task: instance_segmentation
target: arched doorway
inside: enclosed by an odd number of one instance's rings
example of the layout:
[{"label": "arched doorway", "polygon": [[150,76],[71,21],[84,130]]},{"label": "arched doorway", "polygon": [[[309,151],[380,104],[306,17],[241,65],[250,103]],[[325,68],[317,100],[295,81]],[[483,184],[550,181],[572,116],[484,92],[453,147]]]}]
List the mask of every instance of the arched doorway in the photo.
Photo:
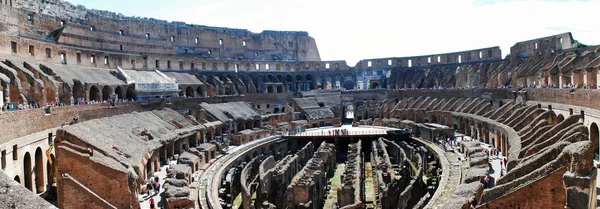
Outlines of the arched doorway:
[{"label": "arched doorway", "polygon": [[283,93],[283,86],[279,85],[278,85],[276,89],[278,90],[275,92],[279,93]]},{"label": "arched doorway", "polygon": [[274,86],[270,85],[268,86],[267,87],[267,93],[275,93],[273,91],[273,87]]},{"label": "arched doorway", "polygon": [[127,89],[126,94],[126,99],[129,101],[133,101],[135,98],[135,93],[134,88],[133,86],[129,86]]},{"label": "arched doorway", "polygon": [[126,99],[122,96],[124,96],[123,91],[121,87],[122,86],[118,86],[115,90],[114,94],[115,93],[117,95],[118,99]]},{"label": "arched doorway", "polygon": [[17,175],[16,175],[13,180],[19,183],[20,185],[21,182],[20,177]]},{"label": "arched doorway", "polygon": [[76,81],[75,80],[72,90],[72,95],[75,102],[76,103],[78,102],[80,98],[81,98],[82,101],[85,97],[85,93],[84,95],[82,84],[80,82]]},{"label": "arched doorway", "polygon": [[185,92],[180,88],[179,89],[179,97],[183,97]]},{"label": "arched doorway", "polygon": [[345,81],[343,85],[344,89],[349,90],[355,89],[354,88],[354,82],[349,80],[347,81]]},{"label": "arched doorway", "polygon": [[189,86],[186,88],[186,96],[189,97],[195,97],[194,92],[194,91],[193,87]]},{"label": "arched doorway", "polygon": [[113,91],[112,90],[110,86],[104,86],[102,90],[102,97],[103,101],[107,101],[111,99],[111,95]]},{"label": "arched doorway", "polygon": [[26,152],[23,163],[24,163],[23,170],[24,168],[24,179],[25,187],[31,191],[33,191],[32,176],[32,160],[30,155],[29,152]]},{"label": "arched doorway", "polygon": [[373,82],[370,87],[370,89],[375,89],[379,88],[379,83],[377,82]]},{"label": "arched doorway", "polygon": [[277,107],[275,108],[274,109],[274,113],[279,113],[280,111],[281,110]]},{"label": "arched doorway", "polygon": [[89,96],[89,100],[92,101],[99,101],[100,97],[99,98],[99,93],[100,93],[98,88],[96,86],[92,86],[90,89]]},{"label": "arched doorway", "polygon": [[45,179],[44,172],[44,167],[43,156],[41,148],[37,147],[35,154],[35,167],[34,165],[35,180],[36,192],[39,193],[43,192],[45,190],[44,177]]}]

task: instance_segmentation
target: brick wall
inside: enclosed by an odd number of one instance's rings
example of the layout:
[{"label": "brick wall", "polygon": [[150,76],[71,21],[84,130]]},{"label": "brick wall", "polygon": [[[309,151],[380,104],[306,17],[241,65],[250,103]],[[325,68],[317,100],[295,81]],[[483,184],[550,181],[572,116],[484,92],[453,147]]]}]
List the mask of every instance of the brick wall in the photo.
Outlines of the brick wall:
[{"label": "brick wall", "polygon": [[79,121],[83,121],[127,113],[133,111],[140,110],[136,104],[121,104],[114,108],[108,108],[108,105],[97,105],[75,106],[71,106],[52,108],[52,112],[51,115],[45,115],[44,108],[40,109],[0,113],[0,120],[2,123],[0,130],[0,144],[4,144],[11,140],[48,129],[59,127],[62,123],[69,122],[74,115],[79,115]]}]

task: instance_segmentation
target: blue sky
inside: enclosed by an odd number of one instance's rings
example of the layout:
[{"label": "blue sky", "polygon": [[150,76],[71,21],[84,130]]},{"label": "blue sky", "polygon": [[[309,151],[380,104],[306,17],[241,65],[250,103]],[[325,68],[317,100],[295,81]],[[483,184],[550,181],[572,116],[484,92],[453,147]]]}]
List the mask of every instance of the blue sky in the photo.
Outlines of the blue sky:
[{"label": "blue sky", "polygon": [[600,30],[596,21],[599,16],[600,1],[539,0],[535,1],[515,0],[421,0],[417,1],[393,0],[350,1],[346,0],[218,0],[161,0],[68,0],[74,4],[80,4],[90,8],[108,10],[130,16],[149,17],[171,21],[181,21],[193,24],[247,29],[254,32],[265,30],[295,30],[306,31],[316,39],[322,60],[346,60],[351,67],[361,59],[371,58],[411,56],[451,52],[495,46],[500,46],[504,56],[509,53],[510,47],[516,42],[566,32],[572,32],[574,38],[588,45],[600,44]]}]

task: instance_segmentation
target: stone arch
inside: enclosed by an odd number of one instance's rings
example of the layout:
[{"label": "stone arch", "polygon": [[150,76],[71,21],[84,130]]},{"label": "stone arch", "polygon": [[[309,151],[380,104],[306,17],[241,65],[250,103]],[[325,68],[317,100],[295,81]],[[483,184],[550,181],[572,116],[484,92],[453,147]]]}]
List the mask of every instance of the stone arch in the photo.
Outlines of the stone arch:
[{"label": "stone arch", "polygon": [[343,88],[347,90],[350,90],[354,89],[354,82],[350,80],[348,80],[344,82],[343,87]]},{"label": "stone arch", "polygon": [[377,82],[373,82],[370,87],[370,89],[375,89],[379,88],[379,83]]},{"label": "stone arch", "polygon": [[78,81],[74,81],[74,84],[72,90],[72,95],[75,103],[76,102],[77,102],[79,98],[85,98],[85,94],[83,90],[83,85]]},{"label": "stone arch", "polygon": [[274,113],[279,113],[280,111],[281,110],[277,107],[275,108],[274,109]]},{"label": "stone arch", "polygon": [[312,76],[313,78],[312,74],[306,74],[305,76],[305,80],[308,81],[312,81]]},{"label": "stone arch", "polygon": [[196,93],[197,97],[203,97],[204,95],[201,85],[200,87],[199,85],[196,89]]},{"label": "stone arch", "polygon": [[293,82],[294,80],[291,74],[287,74],[286,77],[286,81],[289,82]]},{"label": "stone arch", "polygon": [[267,88],[267,93],[274,93],[274,90],[273,85],[268,85]]},{"label": "stone arch", "polygon": [[180,86],[178,92],[179,97],[183,97],[185,92],[183,90]]},{"label": "stone arch", "polygon": [[44,177],[44,165],[43,156],[41,148],[37,147],[35,154],[35,163],[34,167],[35,179],[35,184],[37,193],[41,193],[45,188]]},{"label": "stone arch", "polygon": [[194,91],[193,87],[189,86],[187,87],[186,88],[186,96],[189,97],[195,97]]},{"label": "stone arch", "polygon": [[114,92],[117,96],[118,99],[125,99],[122,88],[123,87],[119,86],[115,88],[115,92]]},{"label": "stone arch", "polygon": [[267,77],[267,81],[270,82],[277,82],[275,79],[274,75],[272,74],[268,74]]},{"label": "stone arch", "polygon": [[19,183],[20,185],[21,181],[20,178],[17,174],[13,179],[15,181]]},{"label": "stone arch", "polygon": [[24,158],[23,162],[24,176],[24,183],[25,187],[31,191],[33,191],[32,174],[32,160],[29,152],[26,152]]},{"label": "stone arch", "polygon": [[280,74],[276,75],[276,77],[279,83],[280,82],[284,82],[284,76]]},{"label": "stone arch", "polygon": [[283,93],[283,86],[279,85],[276,87],[276,92],[279,93]]},{"label": "stone arch", "polygon": [[126,91],[126,99],[131,101],[135,99],[135,91],[133,86],[129,86]]},{"label": "stone arch", "polygon": [[102,90],[102,99],[103,101],[107,101],[112,98],[111,97],[112,92],[113,92],[111,87],[107,85],[105,85]]},{"label": "stone arch", "polygon": [[99,101],[100,97],[99,96],[100,93],[98,87],[96,86],[91,86],[89,93],[89,101]]}]

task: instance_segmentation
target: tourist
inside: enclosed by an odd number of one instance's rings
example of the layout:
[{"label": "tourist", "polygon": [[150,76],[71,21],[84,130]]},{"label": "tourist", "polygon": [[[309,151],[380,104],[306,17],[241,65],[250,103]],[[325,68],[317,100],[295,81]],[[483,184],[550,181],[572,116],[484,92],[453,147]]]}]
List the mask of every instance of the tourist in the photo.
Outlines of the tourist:
[{"label": "tourist", "polygon": [[156,182],[156,185],[154,189],[155,194],[161,193],[160,192],[160,186],[161,186],[159,182]]},{"label": "tourist", "polygon": [[150,202],[150,208],[153,209],[155,208],[155,202],[152,196],[149,200]]},{"label": "tourist", "polygon": [[147,195],[150,196],[150,192],[154,190],[153,187],[153,183],[151,182],[149,183],[147,183],[146,186],[147,191]]}]

